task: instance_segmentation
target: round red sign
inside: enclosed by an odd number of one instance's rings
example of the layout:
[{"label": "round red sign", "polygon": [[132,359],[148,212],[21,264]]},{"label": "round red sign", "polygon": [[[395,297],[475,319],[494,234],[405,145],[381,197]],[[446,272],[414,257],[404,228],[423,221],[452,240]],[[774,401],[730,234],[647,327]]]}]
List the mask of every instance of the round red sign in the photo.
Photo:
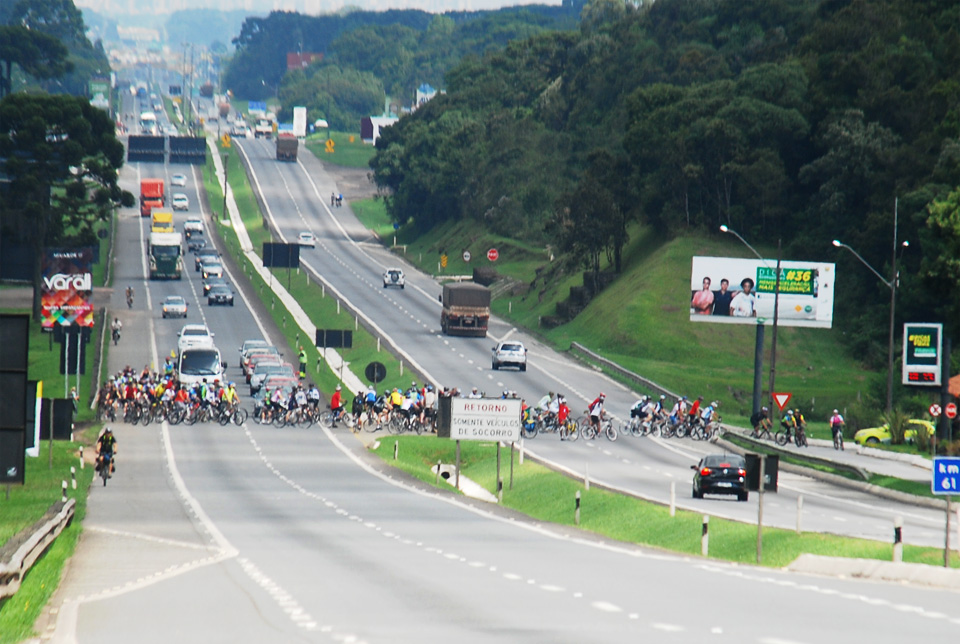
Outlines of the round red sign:
[{"label": "round red sign", "polygon": [[948,403],[945,408],[945,414],[948,418],[952,419],[957,416],[957,408],[956,404],[952,403]]},{"label": "round red sign", "polygon": [[495,248],[490,248],[487,253],[487,257],[489,261],[496,261],[499,256],[498,250]]},{"label": "round red sign", "polygon": [[929,414],[932,416],[937,417],[941,414],[942,410],[939,404],[932,404],[928,409]]}]

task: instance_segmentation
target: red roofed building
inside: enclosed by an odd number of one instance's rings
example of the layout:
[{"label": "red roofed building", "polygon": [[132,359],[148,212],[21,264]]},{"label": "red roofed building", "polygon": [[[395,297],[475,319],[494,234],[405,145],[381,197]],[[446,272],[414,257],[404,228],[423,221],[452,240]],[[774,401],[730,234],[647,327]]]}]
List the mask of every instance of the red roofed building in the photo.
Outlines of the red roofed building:
[{"label": "red roofed building", "polygon": [[306,52],[291,52],[287,54],[287,70],[304,69],[312,63],[323,60],[324,54],[322,53]]}]

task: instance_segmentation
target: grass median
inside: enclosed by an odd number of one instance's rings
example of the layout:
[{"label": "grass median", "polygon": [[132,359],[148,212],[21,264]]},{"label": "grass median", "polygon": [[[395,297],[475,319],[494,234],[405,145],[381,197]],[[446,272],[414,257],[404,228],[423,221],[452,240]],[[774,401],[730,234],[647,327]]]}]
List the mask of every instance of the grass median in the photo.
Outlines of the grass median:
[{"label": "grass median", "polygon": [[[504,482],[503,505],[537,520],[574,527],[575,494],[581,493],[581,529],[621,541],[688,555],[700,556],[702,514],[680,510],[672,518],[667,507],[597,488],[585,489],[581,482],[555,472],[528,459],[521,465],[514,459],[512,490],[510,486],[510,448],[503,448],[501,455],[501,477]],[[852,558],[892,561],[892,544],[820,533],[802,532],[773,528],[763,528],[763,566],[784,567],[804,553]],[[436,485],[436,476],[430,469],[439,461],[449,464],[455,462],[455,442],[431,436],[384,436],[374,454],[430,485]],[[711,516],[709,557],[733,562],[751,564],[756,562],[756,525]],[[496,491],[496,443],[461,441],[461,473],[492,493]],[[944,550],[906,545],[903,550],[903,561],[942,566]],[[951,552],[951,567],[960,567],[960,556]],[[394,443],[399,443],[397,461],[393,461]],[[449,484],[441,482],[440,489],[453,490]],[[718,499],[718,510],[726,502]]]}]

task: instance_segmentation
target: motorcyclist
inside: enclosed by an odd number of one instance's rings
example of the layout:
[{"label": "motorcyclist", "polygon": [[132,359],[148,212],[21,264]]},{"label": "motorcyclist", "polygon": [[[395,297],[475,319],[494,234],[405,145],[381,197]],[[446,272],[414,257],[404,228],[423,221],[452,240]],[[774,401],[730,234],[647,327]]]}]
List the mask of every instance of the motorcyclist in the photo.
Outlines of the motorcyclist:
[{"label": "motorcyclist", "polygon": [[122,328],[122,322],[116,316],[111,324],[111,330],[115,343],[119,340],[121,334]]}]

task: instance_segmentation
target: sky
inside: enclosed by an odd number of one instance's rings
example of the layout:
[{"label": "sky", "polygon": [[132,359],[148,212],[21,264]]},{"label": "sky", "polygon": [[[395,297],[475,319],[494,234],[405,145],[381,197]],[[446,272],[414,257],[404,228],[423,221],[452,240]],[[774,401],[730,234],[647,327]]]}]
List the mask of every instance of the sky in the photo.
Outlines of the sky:
[{"label": "sky", "polygon": [[205,8],[225,10],[247,10],[252,13],[264,15],[274,10],[294,11],[312,15],[335,12],[346,6],[351,6],[366,10],[406,9],[413,8],[436,12],[455,10],[470,10],[489,9],[527,4],[560,4],[559,0],[542,0],[538,2],[531,0],[74,0],[78,7],[92,10],[104,15],[113,17],[117,14],[168,14],[179,10]]}]

